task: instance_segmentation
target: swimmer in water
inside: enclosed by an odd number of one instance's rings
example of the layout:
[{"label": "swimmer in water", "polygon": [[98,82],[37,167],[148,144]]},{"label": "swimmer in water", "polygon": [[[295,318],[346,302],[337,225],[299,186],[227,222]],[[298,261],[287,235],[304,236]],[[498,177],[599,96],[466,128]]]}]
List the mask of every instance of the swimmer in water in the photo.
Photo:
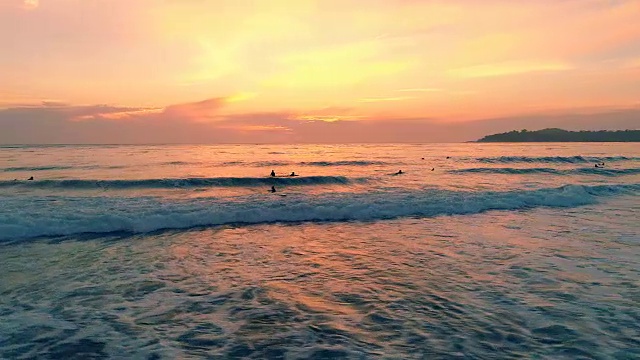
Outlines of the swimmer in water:
[{"label": "swimmer in water", "polygon": [[271,177],[275,177],[276,175],[274,170],[272,170],[270,174]]},{"label": "swimmer in water", "polygon": [[272,186],[270,190],[268,190],[269,192],[274,193],[276,192],[275,186]]}]

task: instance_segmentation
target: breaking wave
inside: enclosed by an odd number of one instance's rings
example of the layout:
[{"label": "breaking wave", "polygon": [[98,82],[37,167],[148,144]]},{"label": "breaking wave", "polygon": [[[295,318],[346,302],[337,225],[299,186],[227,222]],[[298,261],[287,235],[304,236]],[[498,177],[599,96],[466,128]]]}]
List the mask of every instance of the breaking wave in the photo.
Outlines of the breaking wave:
[{"label": "breaking wave", "polygon": [[53,196],[26,201],[22,198],[6,197],[2,199],[4,210],[0,215],[0,240],[9,241],[29,238],[70,235],[86,233],[143,233],[167,229],[186,229],[195,227],[231,224],[257,224],[279,222],[370,221],[407,217],[430,217],[434,216],[475,214],[493,210],[520,210],[541,207],[573,207],[596,203],[602,198],[620,195],[640,196],[640,184],[622,185],[566,185],[562,187],[498,192],[494,191],[452,191],[436,189],[417,191],[327,194],[316,196],[293,193],[286,197],[263,194],[240,197],[233,200],[213,198],[182,200],[162,200],[151,197],[118,198],[114,197],[75,197]]},{"label": "breaking wave", "polygon": [[476,158],[477,161],[483,163],[597,163],[604,162],[629,161],[640,160],[640,158],[633,157],[615,156],[601,157],[577,156],[563,157],[565,156],[542,157],[512,156],[502,156],[498,157],[484,157]]},{"label": "breaking wave", "polygon": [[356,160],[354,161],[321,161],[305,162],[301,162],[300,165],[307,166],[361,166],[380,165],[384,165],[388,163],[380,161],[372,161]]},{"label": "breaking wave", "polygon": [[34,171],[43,171],[62,170],[66,170],[75,168],[72,166],[35,166],[33,167],[13,167],[5,168],[1,171],[8,172],[13,172]]},{"label": "breaking wave", "polygon": [[590,168],[563,169],[545,168],[473,168],[453,170],[448,172],[456,174],[474,173],[497,174],[541,174],[564,175],[589,175],[612,176],[619,176],[640,174],[640,168],[617,169],[588,167]]},{"label": "breaking wave", "polygon": [[129,180],[87,180],[77,179],[55,180],[20,181],[0,181],[0,188],[11,187],[29,187],[59,189],[57,188],[72,189],[99,189],[103,188],[120,189],[151,188],[184,188],[207,187],[247,187],[271,185],[312,185],[335,184],[348,184],[353,181],[360,182],[366,181],[366,179],[361,178],[353,180],[342,176],[301,176],[299,177],[257,177],[253,178],[245,177],[225,177],[203,178],[180,178]]}]

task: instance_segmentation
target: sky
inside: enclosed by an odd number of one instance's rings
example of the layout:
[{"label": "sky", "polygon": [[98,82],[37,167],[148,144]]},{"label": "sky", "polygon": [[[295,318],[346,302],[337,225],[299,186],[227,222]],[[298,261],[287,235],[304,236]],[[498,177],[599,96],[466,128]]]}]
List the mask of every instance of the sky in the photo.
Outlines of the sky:
[{"label": "sky", "polygon": [[492,132],[551,127],[586,129],[640,129],[640,0],[233,0],[0,0],[0,143],[88,143],[385,142],[443,142],[472,140]]}]

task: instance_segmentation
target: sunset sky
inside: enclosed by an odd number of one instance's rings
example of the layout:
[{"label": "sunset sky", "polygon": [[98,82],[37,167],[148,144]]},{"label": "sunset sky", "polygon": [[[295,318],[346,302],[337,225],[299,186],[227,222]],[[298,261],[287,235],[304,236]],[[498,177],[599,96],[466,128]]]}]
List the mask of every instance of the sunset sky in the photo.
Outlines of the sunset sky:
[{"label": "sunset sky", "polygon": [[640,128],[640,0],[287,0],[0,0],[0,142],[201,142],[454,141],[469,140],[490,131],[553,126],[572,128]]}]

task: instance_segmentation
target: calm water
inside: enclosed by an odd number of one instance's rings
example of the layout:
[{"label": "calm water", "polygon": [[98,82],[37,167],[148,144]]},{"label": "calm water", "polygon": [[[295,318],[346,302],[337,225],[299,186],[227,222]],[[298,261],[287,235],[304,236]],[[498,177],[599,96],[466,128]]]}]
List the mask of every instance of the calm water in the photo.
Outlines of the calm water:
[{"label": "calm water", "polygon": [[[67,359],[115,358],[166,359],[180,358],[363,359],[485,359],[508,358],[561,359],[640,359],[640,147],[635,144],[527,144],[523,145],[451,144],[447,145],[225,146],[98,146],[0,147],[0,359],[42,358]],[[279,175],[300,174],[296,177],[267,177],[272,169]],[[266,191],[275,185],[275,195]]]}]

